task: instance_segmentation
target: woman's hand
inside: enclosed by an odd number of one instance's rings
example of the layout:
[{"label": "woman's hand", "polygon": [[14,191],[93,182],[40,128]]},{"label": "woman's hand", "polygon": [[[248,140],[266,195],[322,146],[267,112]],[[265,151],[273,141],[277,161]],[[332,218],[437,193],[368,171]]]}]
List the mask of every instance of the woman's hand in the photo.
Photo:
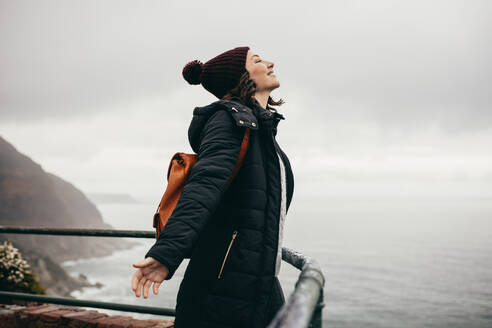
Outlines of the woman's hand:
[{"label": "woman's hand", "polygon": [[168,276],[169,270],[167,267],[151,257],[147,257],[146,259],[140,262],[132,265],[138,269],[135,273],[132,278],[132,289],[135,293],[136,297],[140,297],[141,293],[141,289],[143,288],[143,294],[144,298],[148,298],[148,291],[153,282],[154,283],[153,288],[154,294],[158,294],[159,287],[163,280]]}]

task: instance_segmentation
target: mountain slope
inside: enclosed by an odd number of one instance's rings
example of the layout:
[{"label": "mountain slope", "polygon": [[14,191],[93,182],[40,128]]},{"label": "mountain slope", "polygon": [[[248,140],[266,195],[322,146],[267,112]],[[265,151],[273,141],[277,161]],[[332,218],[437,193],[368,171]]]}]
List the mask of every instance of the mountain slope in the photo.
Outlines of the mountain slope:
[{"label": "mountain slope", "polygon": [[[69,228],[97,228],[112,229],[110,225],[103,222],[102,216],[95,205],[78,189],[72,184],[51,173],[44,171],[42,167],[27,156],[17,151],[14,146],[0,136],[0,225]],[[21,246],[24,253],[32,252],[44,258],[44,262],[51,260],[59,265],[62,261],[109,255],[113,250],[131,247],[135,243],[121,238],[36,235],[0,234],[0,240],[10,239],[15,245]],[[34,271],[40,278],[52,275],[45,272],[37,272],[35,267]],[[62,290],[50,281],[50,285],[55,286],[50,290],[55,291]],[[69,284],[66,277],[59,276],[68,285],[74,285],[74,283]]]}]

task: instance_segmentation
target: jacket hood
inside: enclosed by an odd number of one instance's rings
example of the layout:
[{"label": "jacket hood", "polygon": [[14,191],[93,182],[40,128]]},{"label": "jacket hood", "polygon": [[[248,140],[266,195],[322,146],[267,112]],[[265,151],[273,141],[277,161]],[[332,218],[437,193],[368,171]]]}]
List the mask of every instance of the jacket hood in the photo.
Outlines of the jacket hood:
[{"label": "jacket hood", "polygon": [[195,107],[193,111],[193,116],[188,131],[188,136],[189,142],[194,152],[198,153],[201,138],[201,134],[206,123],[213,114],[219,110],[225,110],[229,112],[236,123],[237,126],[250,128],[251,130],[255,130],[259,129],[261,124],[265,127],[271,127],[276,135],[276,127],[279,121],[285,117],[281,114],[265,109],[258,105],[252,105],[253,109],[247,106],[238,98],[233,98],[228,100],[218,100],[208,105],[200,107]]}]

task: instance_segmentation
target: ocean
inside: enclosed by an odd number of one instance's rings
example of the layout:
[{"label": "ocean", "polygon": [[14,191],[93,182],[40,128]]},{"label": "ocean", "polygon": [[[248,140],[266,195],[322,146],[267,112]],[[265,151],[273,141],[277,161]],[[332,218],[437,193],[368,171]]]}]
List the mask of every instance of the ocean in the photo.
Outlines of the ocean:
[{"label": "ocean", "polygon": [[[322,206],[314,200],[298,202],[294,199],[286,219],[283,245],[317,259],[325,275],[323,327],[492,327],[492,201],[479,199],[387,200],[324,200]],[[134,248],[118,251],[107,257],[64,262],[63,266],[72,275],[85,274],[91,282],[102,282],[103,288],[87,288],[71,293],[76,298],[103,301],[175,308],[177,291],[188,261],[184,260],[172,279],[163,283],[157,296],[150,292],[148,298],[137,298],[131,289],[131,279],[135,270],[131,264],[141,261],[154,240],[137,240],[140,244]],[[105,220],[118,229],[152,230],[152,218],[156,204],[111,204],[97,205]],[[292,294],[299,271],[286,262],[282,262],[279,277],[286,299]],[[158,316],[97,309],[109,314],[131,315],[136,318],[163,318]]]}]

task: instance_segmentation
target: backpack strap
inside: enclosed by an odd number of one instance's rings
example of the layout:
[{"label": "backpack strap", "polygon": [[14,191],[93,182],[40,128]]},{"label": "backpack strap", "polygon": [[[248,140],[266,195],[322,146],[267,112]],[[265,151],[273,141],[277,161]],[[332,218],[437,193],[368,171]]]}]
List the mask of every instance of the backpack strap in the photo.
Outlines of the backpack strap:
[{"label": "backpack strap", "polygon": [[[226,188],[228,188],[237,174],[241,166],[248,149],[249,145],[250,129],[246,127],[242,142],[240,151],[239,156],[232,174],[229,180],[228,184]],[[167,175],[167,179],[169,180],[169,176],[174,159],[178,160],[178,162],[182,162],[183,160],[182,156],[196,157],[196,154],[186,154],[181,152],[177,152],[179,153],[174,154],[170,162],[168,169]],[[158,205],[155,214],[154,213],[153,227],[156,228],[158,227],[159,217],[159,213],[160,207],[162,203],[162,198]],[[159,233],[157,233],[155,238],[158,238]]]},{"label": "backpack strap", "polygon": [[246,127],[240,151],[239,156],[234,169],[231,177],[229,180],[227,187],[230,185],[237,174],[241,166],[249,146],[250,128]]}]

